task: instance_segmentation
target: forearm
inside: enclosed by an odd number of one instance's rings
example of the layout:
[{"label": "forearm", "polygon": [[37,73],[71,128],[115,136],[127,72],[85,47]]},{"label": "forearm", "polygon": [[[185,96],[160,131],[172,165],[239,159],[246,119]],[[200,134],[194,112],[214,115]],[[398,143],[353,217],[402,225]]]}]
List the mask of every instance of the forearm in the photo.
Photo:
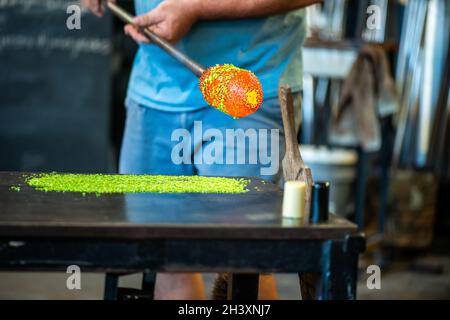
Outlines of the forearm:
[{"label": "forearm", "polygon": [[221,19],[248,18],[264,16],[277,14],[296,9],[305,7],[315,3],[319,3],[323,0],[186,0],[190,3],[200,19],[204,20]]}]

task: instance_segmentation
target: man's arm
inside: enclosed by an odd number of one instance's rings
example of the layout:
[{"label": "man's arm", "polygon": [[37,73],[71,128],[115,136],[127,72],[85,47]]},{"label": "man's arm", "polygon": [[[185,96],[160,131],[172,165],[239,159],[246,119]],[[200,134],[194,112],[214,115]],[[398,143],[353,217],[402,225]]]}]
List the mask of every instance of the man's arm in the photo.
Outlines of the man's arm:
[{"label": "man's arm", "polygon": [[[165,0],[154,9],[147,13],[135,18],[135,24],[143,27],[147,27],[158,35],[166,39],[171,42],[176,42],[184,36],[195,22],[199,20],[230,19],[247,18],[264,16],[282,13],[288,11],[321,2],[320,0]],[[131,25],[127,25],[124,31],[138,42],[149,42],[146,38],[139,33],[135,27]]]},{"label": "man's arm", "polygon": [[[313,4],[323,2],[320,0],[165,0],[152,10],[135,18],[135,25],[146,27],[161,37],[171,42],[176,42],[186,34],[194,23],[200,20],[228,19],[251,18],[272,15],[281,13]],[[134,25],[129,24],[124,27],[125,33],[131,36],[136,42],[148,42],[148,39],[141,34]],[[103,11],[103,5],[104,0],[81,0],[83,4],[89,8],[98,15],[102,15]]]},{"label": "man's arm", "polygon": [[257,17],[277,14],[305,7],[317,3],[321,3],[323,0],[229,0],[225,1],[209,0],[194,0],[192,1],[197,8],[199,18],[207,20],[212,19],[223,19],[246,18]]}]

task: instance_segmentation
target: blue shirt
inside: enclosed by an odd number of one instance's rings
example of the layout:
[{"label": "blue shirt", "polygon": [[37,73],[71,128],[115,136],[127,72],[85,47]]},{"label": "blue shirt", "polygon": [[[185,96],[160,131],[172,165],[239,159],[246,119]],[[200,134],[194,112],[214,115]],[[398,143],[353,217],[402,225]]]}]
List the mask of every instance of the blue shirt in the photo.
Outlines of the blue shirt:
[{"label": "blue shirt", "polygon": [[[296,10],[287,13],[268,17],[251,19],[200,21],[194,24],[191,29],[175,46],[191,58],[206,67],[218,64],[230,63],[253,72],[260,78],[265,99],[277,96],[277,92],[279,84],[289,84],[294,92],[301,90],[302,72],[301,49],[304,38],[304,10]],[[156,45],[148,44],[141,44],[135,58],[128,88],[127,98],[148,107],[166,111],[188,111],[200,109],[207,105],[198,87],[198,78],[190,71]],[[151,10],[159,4],[162,0],[135,0],[137,16]]]}]

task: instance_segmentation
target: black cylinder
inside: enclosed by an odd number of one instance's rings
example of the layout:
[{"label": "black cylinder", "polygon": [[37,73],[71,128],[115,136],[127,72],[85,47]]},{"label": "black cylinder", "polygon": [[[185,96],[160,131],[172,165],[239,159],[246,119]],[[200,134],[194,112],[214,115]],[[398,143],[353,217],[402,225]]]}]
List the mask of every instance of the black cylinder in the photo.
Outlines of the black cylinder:
[{"label": "black cylinder", "polygon": [[330,186],[329,182],[315,182],[312,187],[311,203],[311,207],[310,222],[314,224],[321,222],[327,221],[329,212],[329,190]]}]

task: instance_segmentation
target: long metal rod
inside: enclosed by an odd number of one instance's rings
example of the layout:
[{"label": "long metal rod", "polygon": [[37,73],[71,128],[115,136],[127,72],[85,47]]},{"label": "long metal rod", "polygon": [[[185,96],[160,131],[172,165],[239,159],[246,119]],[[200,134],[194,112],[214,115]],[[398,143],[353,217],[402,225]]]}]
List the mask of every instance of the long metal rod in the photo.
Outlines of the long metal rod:
[{"label": "long metal rod", "polygon": [[[205,68],[200,65],[196,62],[191,59],[168,42],[155,34],[147,28],[140,27],[139,31],[149,39],[153,43],[157,45],[164,50],[181,63],[189,69],[198,77],[202,75],[205,70]],[[119,18],[126,23],[134,24],[133,21],[133,16],[123,9],[110,1],[107,1],[107,5],[110,10]]]},{"label": "long metal rod", "polygon": [[[412,137],[407,135],[408,128],[412,123],[414,106],[420,90],[422,68],[420,43],[424,32],[427,2],[419,0],[410,0],[406,7],[405,18],[402,30],[402,35],[399,59],[399,67],[397,70],[397,83],[400,94],[400,109],[394,145],[392,168],[397,169],[402,161],[402,154],[412,147],[407,141]],[[409,31],[408,26],[413,22],[413,30]]]}]

